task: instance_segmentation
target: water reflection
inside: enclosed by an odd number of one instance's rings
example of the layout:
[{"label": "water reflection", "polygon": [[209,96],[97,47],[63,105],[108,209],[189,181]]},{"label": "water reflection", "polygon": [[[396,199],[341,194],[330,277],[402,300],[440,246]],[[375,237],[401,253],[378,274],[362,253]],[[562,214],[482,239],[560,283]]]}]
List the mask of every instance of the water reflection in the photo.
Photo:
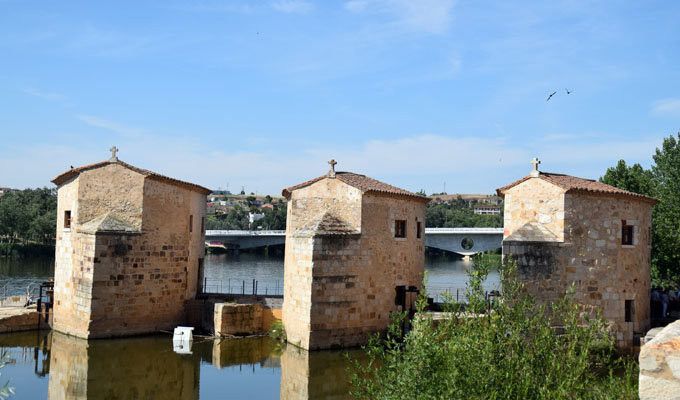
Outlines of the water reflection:
[{"label": "water reflection", "polygon": [[173,353],[169,337],[164,340],[154,337],[113,340],[84,340],[55,332],[52,336],[48,396],[49,400],[112,399],[147,399],[151,398],[164,399],[199,399],[199,363],[197,357],[183,357]]},{"label": "water reflection", "polygon": [[[286,347],[281,357],[281,399],[290,400],[329,399],[350,399],[349,392],[350,387],[348,371],[347,372],[348,363],[345,352],[336,351],[310,352],[290,345]],[[355,350],[351,353],[353,357],[359,357],[359,351]]]},{"label": "water reflection", "polygon": [[[42,331],[0,335],[0,351],[9,353],[11,362],[2,372],[2,379],[8,379],[17,392],[17,398],[48,398],[52,400],[99,399],[285,399],[299,400],[318,399],[347,399],[349,390],[346,353],[338,351],[309,352],[290,346],[284,346],[266,338],[227,339],[219,340],[197,338],[192,348],[192,354],[180,355],[173,352],[170,336],[161,336],[87,341],[55,332]],[[353,351],[357,357],[361,352]]]}]

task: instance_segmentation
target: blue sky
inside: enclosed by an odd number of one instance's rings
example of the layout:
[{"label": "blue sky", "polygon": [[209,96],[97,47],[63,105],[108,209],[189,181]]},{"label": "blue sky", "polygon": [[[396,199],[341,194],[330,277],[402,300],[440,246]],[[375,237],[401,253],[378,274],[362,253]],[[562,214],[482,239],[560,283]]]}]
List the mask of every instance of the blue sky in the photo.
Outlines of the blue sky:
[{"label": "blue sky", "polygon": [[[283,187],[325,173],[330,157],[339,161],[338,169],[362,173],[411,190],[487,193],[528,173],[532,156],[541,157],[543,170],[596,178],[620,158],[648,166],[661,138],[680,131],[680,1],[498,1],[408,0],[143,1],[89,2],[0,0],[0,186],[21,187],[50,186],[50,179],[69,167],[107,159],[111,145],[120,147],[120,158],[132,164],[210,187],[278,194]],[[546,98],[553,90],[558,92],[548,103]]]}]

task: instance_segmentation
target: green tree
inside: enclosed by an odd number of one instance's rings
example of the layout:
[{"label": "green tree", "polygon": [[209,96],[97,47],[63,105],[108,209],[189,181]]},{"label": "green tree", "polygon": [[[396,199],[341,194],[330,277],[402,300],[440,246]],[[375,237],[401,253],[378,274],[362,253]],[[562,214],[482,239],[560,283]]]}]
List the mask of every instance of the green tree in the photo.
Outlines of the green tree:
[{"label": "green tree", "polygon": [[652,171],[655,184],[655,196],[660,202],[655,206],[653,225],[653,263],[657,280],[661,283],[672,281],[676,284],[680,283],[680,231],[680,132],[677,137],[672,135],[664,139],[661,147],[656,149]]},{"label": "green tree", "polygon": [[25,243],[29,242],[45,244],[53,244],[56,227],[56,193],[54,189],[44,188],[40,189],[29,189],[7,193],[0,198],[0,239],[10,243],[20,242]]},{"label": "green tree", "polygon": [[599,178],[601,182],[629,191],[649,196],[654,196],[654,178],[651,170],[646,170],[639,164],[628,166],[624,160],[619,160],[615,167],[608,168],[603,177]]}]

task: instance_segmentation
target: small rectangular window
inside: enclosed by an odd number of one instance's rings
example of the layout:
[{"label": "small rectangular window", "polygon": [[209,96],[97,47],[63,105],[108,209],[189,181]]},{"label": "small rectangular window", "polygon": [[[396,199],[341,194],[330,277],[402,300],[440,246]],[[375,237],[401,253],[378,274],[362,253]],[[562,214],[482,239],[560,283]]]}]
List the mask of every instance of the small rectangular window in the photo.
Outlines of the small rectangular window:
[{"label": "small rectangular window", "polygon": [[64,228],[67,229],[71,228],[71,212],[70,210],[66,210],[65,212],[64,210]]},{"label": "small rectangular window", "polygon": [[201,232],[204,232],[205,230],[205,217],[202,217],[201,220]]},{"label": "small rectangular window", "polygon": [[625,300],[625,322],[631,322],[633,321],[634,309],[634,300]]},{"label": "small rectangular window", "polygon": [[422,236],[422,223],[421,221],[417,221],[416,223],[417,229],[417,237],[419,240]]},{"label": "small rectangular window", "polygon": [[395,238],[406,238],[406,220],[395,220]]},{"label": "small rectangular window", "polygon": [[627,224],[627,220],[622,220],[622,235],[621,244],[624,245],[633,245],[634,243],[634,226],[632,225]]},{"label": "small rectangular window", "polygon": [[189,231],[190,233],[193,232],[193,215],[190,215],[189,222]]}]

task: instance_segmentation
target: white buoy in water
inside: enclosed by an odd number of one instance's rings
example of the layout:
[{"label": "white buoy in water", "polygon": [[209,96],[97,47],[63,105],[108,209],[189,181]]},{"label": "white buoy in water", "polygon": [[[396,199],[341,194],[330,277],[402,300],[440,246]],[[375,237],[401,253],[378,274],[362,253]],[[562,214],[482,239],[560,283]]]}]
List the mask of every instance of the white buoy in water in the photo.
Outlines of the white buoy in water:
[{"label": "white buoy in water", "polygon": [[192,354],[191,349],[193,338],[192,330],[195,328],[191,327],[187,327],[179,326],[175,328],[173,336],[173,349],[176,353],[181,354]]}]

